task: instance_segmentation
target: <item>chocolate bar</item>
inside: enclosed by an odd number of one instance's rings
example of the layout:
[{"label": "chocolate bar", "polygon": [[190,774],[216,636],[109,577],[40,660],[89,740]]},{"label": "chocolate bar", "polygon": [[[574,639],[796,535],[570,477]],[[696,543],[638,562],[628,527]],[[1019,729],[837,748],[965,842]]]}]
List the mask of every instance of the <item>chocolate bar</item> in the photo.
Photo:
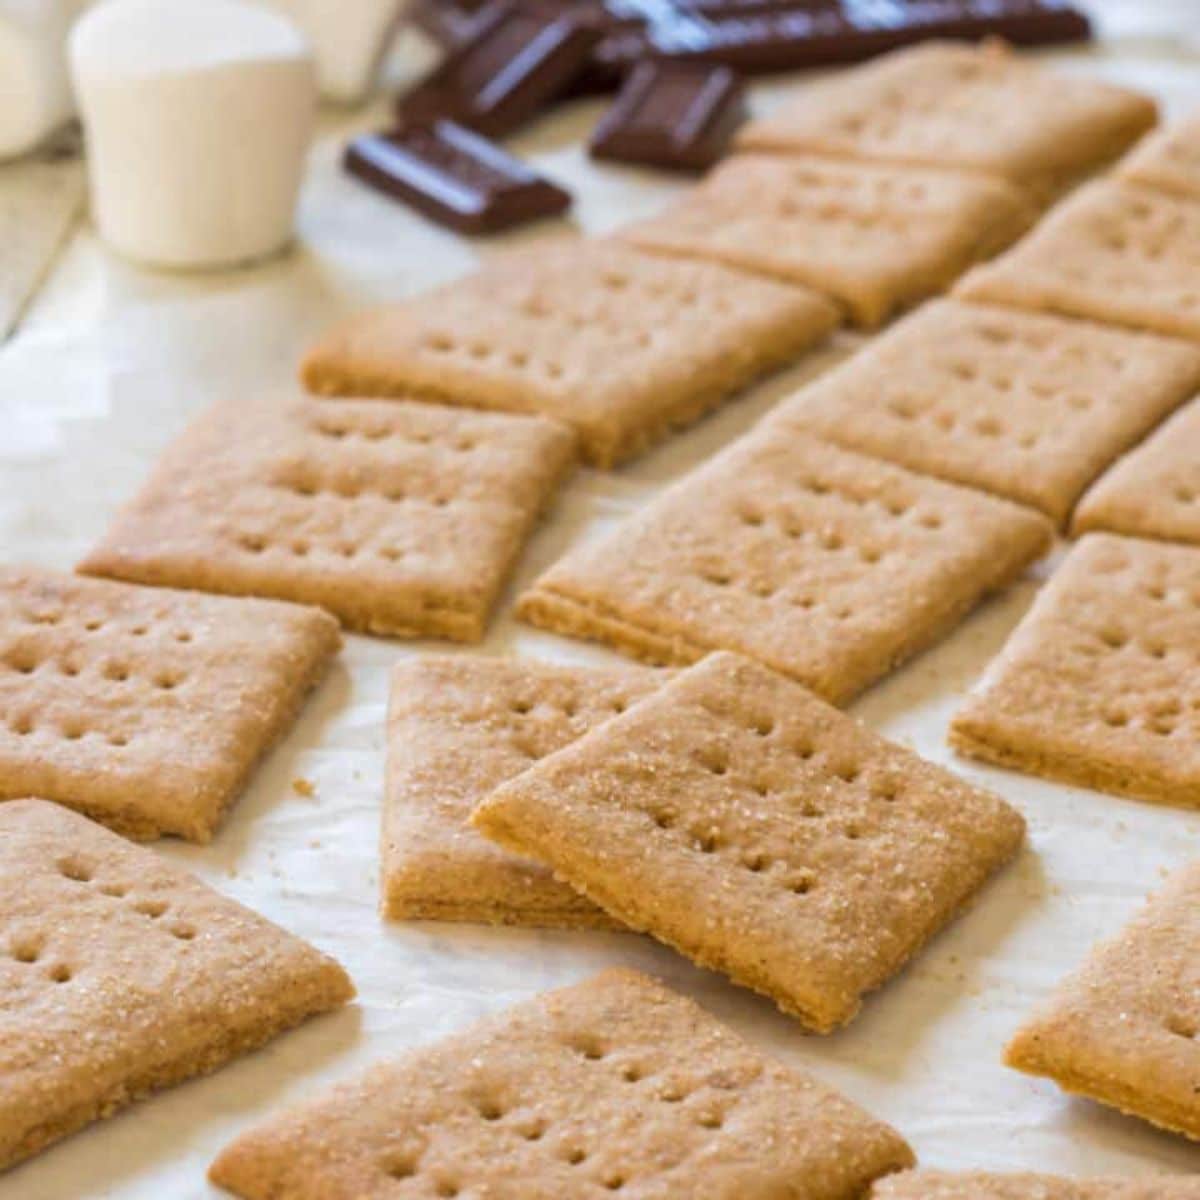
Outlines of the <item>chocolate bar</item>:
[{"label": "chocolate bar", "polygon": [[1017,44],[1046,44],[1086,39],[1092,30],[1086,16],[1064,0],[850,0],[780,4],[767,0],[682,0],[668,13],[656,8],[643,29],[628,29],[604,38],[593,54],[593,72],[619,77],[645,57],[662,57],[727,64],[749,75],[856,62],[931,37],[975,40],[997,35]]},{"label": "chocolate bar", "polygon": [[739,77],[725,66],[664,60],[646,60],[634,67],[616,100],[598,124],[588,147],[592,157],[683,170],[704,170],[720,158],[745,115],[744,87]]},{"label": "chocolate bar", "polygon": [[439,224],[467,234],[489,233],[566,211],[571,201],[570,195],[476,133],[443,119],[424,126],[408,125],[386,133],[362,135],[350,143],[343,158],[346,169],[375,188],[410,205]]},{"label": "chocolate bar", "polygon": [[567,14],[555,15],[538,6],[526,7],[504,0],[481,11],[467,40],[450,49],[439,66],[398,101],[400,120],[420,123],[448,119],[494,138],[511,133],[562,93],[583,68],[603,32],[593,24]]}]

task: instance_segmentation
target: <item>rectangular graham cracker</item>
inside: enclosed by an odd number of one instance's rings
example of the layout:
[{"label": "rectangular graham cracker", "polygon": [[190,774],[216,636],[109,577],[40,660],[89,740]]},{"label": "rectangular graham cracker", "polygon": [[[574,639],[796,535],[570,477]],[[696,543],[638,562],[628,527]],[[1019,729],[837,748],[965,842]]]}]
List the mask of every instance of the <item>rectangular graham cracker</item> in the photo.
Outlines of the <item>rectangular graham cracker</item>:
[{"label": "rectangular graham cracker", "polygon": [[1084,497],[1074,515],[1073,529],[1078,534],[1099,529],[1128,535],[1200,544],[1200,400],[1193,400],[1103,476]]},{"label": "rectangular graham cracker", "polygon": [[0,1171],[40,1151],[52,1143],[154,1091],[213,1070],[312,1016],[345,1005],[355,990],[336,962],[150,851],[130,843],[65,808],[37,799],[0,804],[0,977],[5,1033],[0,1049]]},{"label": "rectangular graham cracker", "polygon": [[745,127],[737,143],[748,150],[813,154],[975,170],[1006,178],[1040,201],[1049,201],[1074,182],[1110,162],[1157,122],[1156,104],[1150,97],[1091,78],[1066,76],[1046,71],[996,41],[979,46],[933,41],[889,54],[800,91],[795,101]]},{"label": "rectangular graham cracker", "polygon": [[388,763],[382,839],[383,911],[391,919],[438,919],[572,928],[615,927],[614,921],[539,864],[518,859],[489,842],[467,825],[473,809],[497,787],[660,686],[666,675],[646,669],[560,666],[526,660],[455,656],[405,660],[393,668],[388,724]]},{"label": "rectangular graham cracker", "polygon": [[1108,328],[1094,323],[946,300],[930,302],[863,350],[775,409],[768,419],[914,470],[1036,507],[1061,526],[1087,485],[1120,455],[1200,387],[1200,348],[1184,341]]},{"label": "rectangular graham cracker", "polygon": [[79,570],[134,582],[284,599],[322,606],[353,630],[396,636],[478,641],[522,546],[573,460],[573,437],[566,427],[543,419],[452,411],[436,405],[360,400],[333,405],[306,396],[217,403],[169,448],[152,475]]},{"label": "rectangular graham cracker", "polygon": [[1032,510],[906,471],[779,427],[757,430],[693,472],[597,543],[574,550],[539,577],[519,601],[519,615],[531,623],[569,636],[599,640],[630,656],[665,665],[687,665],[718,649],[739,651],[797,679],[836,704],[846,701],[949,630],[989,592],[1006,586],[1051,545],[1050,522]]},{"label": "rectangular graham cracker", "polygon": [[1147,138],[1121,162],[1116,174],[1127,181],[1177,195],[1184,199],[1200,201],[1200,110],[1183,120],[1175,123]]},{"label": "rectangular graham cracker", "polygon": [[1027,238],[994,262],[975,268],[955,289],[964,298],[1078,317],[1196,340],[1200,339],[1200,204],[1115,178],[1087,184],[1048,215]]},{"label": "rectangular graham cracker", "polygon": [[645,1198],[725,1196],[748,1200],[858,1200],[876,1177],[912,1164],[912,1152],[896,1132],[817,1080],[765,1058],[695,1004],[634,971],[612,969],[568,989],[543,994],[455,1036],[364,1075],[245,1134],[222,1152],[210,1169],[210,1179],[244,1200],[374,1200],[393,1195],[486,1197],[490,1200],[557,1200],[619,1192]]},{"label": "rectangular graham cracker", "polygon": [[564,879],[633,929],[644,930],[694,960],[768,996],[814,1031],[827,1032],[854,1018],[865,994],[881,986],[970,901],[990,876],[1016,853],[1024,837],[1024,820],[1010,806],[870,731],[793,682],[741,656],[721,653],[688,670],[626,712],[497,789],[474,814],[474,825],[503,846],[546,862]]},{"label": "rectangular graham cracker", "polygon": [[1046,1004],[1015,1035],[1006,1050],[1006,1064],[1026,1073],[1050,1077],[1066,1091],[1080,1094],[1161,1127],[1200,1141],[1200,1040],[1200,861],[1179,871],[1118,936],[1095,949],[1082,966],[1060,986]]},{"label": "rectangular graham cracker", "polygon": [[1031,1173],[955,1172],[916,1170],[903,1172],[878,1181],[870,1194],[870,1200],[1200,1200],[1200,1178],[1156,1175],[1152,1178],[1070,1178]]},{"label": "rectangular graham cracker", "polygon": [[1200,651],[1200,548],[1175,546],[1102,534],[1090,534],[1077,543],[950,726],[950,743],[963,754],[1024,772],[1119,795],[1189,807],[1200,807],[1200,681],[1194,668]]},{"label": "rectangular graham cracker", "polygon": [[540,414],[568,423],[579,433],[584,456],[594,465],[607,468],[643,452],[674,429],[692,423],[744,385],[796,359],[827,336],[839,321],[835,307],[812,291],[787,286],[713,264],[665,261],[614,242],[577,240],[540,245],[533,251],[507,257],[434,293],[354,317],[332,331],[307,355],[302,379],[313,392],[330,395],[424,396],[448,404]]},{"label": "rectangular graham cracker", "polygon": [[31,568],[1,567],[0,572],[0,801],[34,794],[73,807],[129,837],[145,839],[171,834],[206,843],[268,747],[286,730],[336,652],[340,641],[336,621],[317,609],[267,601],[231,599],[85,579]]},{"label": "rectangular graham cracker", "polygon": [[943,289],[972,264],[1005,248],[1029,226],[1033,211],[1017,189],[1003,180],[964,173],[898,165],[767,155],[740,155],[725,162],[663,214],[627,228],[619,235],[639,247],[668,255],[721,262],[824,291],[844,307],[855,325],[879,326],[895,312]]}]

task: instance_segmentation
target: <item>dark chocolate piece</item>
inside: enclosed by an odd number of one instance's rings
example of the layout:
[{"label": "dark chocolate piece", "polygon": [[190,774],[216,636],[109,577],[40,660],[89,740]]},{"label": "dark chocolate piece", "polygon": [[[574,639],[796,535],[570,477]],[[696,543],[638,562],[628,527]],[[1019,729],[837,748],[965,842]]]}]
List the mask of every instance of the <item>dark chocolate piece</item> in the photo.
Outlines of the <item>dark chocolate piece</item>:
[{"label": "dark chocolate piece", "polygon": [[[1066,0],[840,0],[794,0],[786,5],[767,0],[681,0],[671,12],[655,8],[644,29],[626,31],[606,37],[593,54],[596,69],[619,75],[645,57],[664,57],[726,64],[748,75],[856,62],[932,37],[973,40],[996,35],[1018,44],[1048,44],[1085,39],[1092,33],[1087,17]],[[657,0],[633,0],[651,5]]]},{"label": "dark chocolate piece", "polygon": [[467,234],[489,233],[566,211],[572,201],[569,193],[541,177],[493,143],[473,132],[441,119],[426,126],[409,125],[387,133],[362,135],[348,145],[343,162],[347,170],[377,189],[410,205],[437,223]]},{"label": "dark chocolate piece", "polygon": [[481,11],[469,39],[450,50],[436,69],[398,101],[401,120],[420,122],[449,119],[495,138],[512,132],[564,92],[584,66],[603,32],[592,24],[566,14],[556,15],[539,6],[526,7],[504,0]]},{"label": "dark chocolate piece", "polygon": [[682,170],[704,170],[720,158],[745,115],[744,87],[738,75],[725,66],[665,60],[642,61],[632,70],[616,100],[598,124],[588,147],[592,157]]}]

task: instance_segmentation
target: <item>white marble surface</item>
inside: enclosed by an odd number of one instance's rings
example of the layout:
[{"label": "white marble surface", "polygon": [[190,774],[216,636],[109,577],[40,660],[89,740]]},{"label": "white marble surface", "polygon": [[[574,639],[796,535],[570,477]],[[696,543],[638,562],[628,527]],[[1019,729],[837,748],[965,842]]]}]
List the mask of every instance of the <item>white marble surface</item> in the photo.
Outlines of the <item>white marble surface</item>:
[{"label": "white marble surface", "polygon": [[[1200,853],[1200,818],[955,762],[956,770],[1003,793],[1030,817],[1031,847],[978,905],[868,1005],[856,1024],[829,1039],[811,1038],[767,1004],[638,936],[535,933],[425,924],[385,925],[377,918],[377,837],[387,668],[402,655],[443,648],[355,638],[295,731],[272,756],[212,847],[162,846],[216,885],[338,956],[358,982],[360,1001],[345,1012],[313,1023],[211,1077],[174,1089],[64,1143],[0,1180],[0,1200],[213,1200],[203,1170],[221,1144],[280,1105],[544,988],[574,981],[604,964],[625,963],[651,971],[698,998],[763,1048],[834,1083],[903,1130],[929,1165],[1146,1173],[1200,1170],[1200,1149],[1003,1069],[998,1052],[1021,1015],[1101,936],[1115,930],[1168,869]],[[371,112],[326,117],[304,190],[298,244],[290,254],[248,273],[190,277],[144,273],[109,256],[86,226],[76,235],[16,338],[0,348],[0,541],[6,558],[69,568],[99,536],[116,505],[136,487],[159,449],[211,398],[289,385],[298,351],[330,318],[373,300],[407,294],[466,270],[478,255],[553,232],[554,226],[477,246],[431,228],[340,174],[335,161],[344,135],[381,120],[382,101]],[[602,530],[726,442],[831,355],[785,374],[623,472],[578,474],[523,561],[517,587],[576,541]],[[943,740],[947,718],[1027,607],[1036,585],[1025,582],[854,706],[858,716],[936,760],[952,762]],[[1112,39],[1097,51],[1049,54],[1063,69],[1104,75],[1155,90],[1175,114],[1200,101],[1199,2],[1112,4]],[[588,165],[578,140],[600,109],[589,103],[545,120],[514,146],[578,193],[574,222],[596,231],[657,207],[677,185],[639,171]],[[604,661],[608,653],[536,633],[510,619],[511,592],[483,652]],[[402,39],[395,73],[414,71],[421,56],[415,39]],[[763,107],[800,82],[758,88]],[[312,799],[293,792],[297,777],[316,785]]]}]

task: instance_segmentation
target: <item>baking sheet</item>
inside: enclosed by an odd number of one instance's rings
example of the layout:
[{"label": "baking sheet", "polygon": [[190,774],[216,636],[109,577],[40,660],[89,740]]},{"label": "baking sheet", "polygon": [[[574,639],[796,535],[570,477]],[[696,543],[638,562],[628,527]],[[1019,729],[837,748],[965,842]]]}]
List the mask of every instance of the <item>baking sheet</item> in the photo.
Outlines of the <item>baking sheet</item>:
[{"label": "baking sheet", "polygon": [[[853,711],[878,729],[1006,796],[1030,818],[1031,847],[967,915],[868,1005],[851,1028],[826,1039],[811,1037],[769,1005],[640,937],[615,934],[559,934],[418,923],[384,925],[377,916],[377,844],[387,670],[400,656],[448,647],[354,638],[291,736],[274,752],[212,847],[159,846],[218,887],[338,956],[359,986],[357,1005],[313,1023],[210,1077],[173,1089],[63,1143],[0,1180],[0,1200],[214,1198],[203,1172],[217,1150],[240,1130],[287,1103],[543,989],[572,982],[605,965],[626,964],[654,973],[699,1000],[765,1050],[824,1078],[900,1128],[928,1166],[1142,1174],[1200,1169],[1200,1149],[1002,1068],[1001,1045],[1023,1015],[1100,937],[1116,930],[1169,869],[1200,853],[1200,818],[953,761],[943,742],[948,717],[1024,612],[1037,586],[1031,578],[979,612],[948,640],[871,692]],[[193,277],[149,274],[109,257],[86,226],[74,237],[15,339],[0,348],[0,542],[6,559],[69,569],[101,534],[114,508],[136,488],[158,451],[211,398],[288,386],[300,349],[330,320],[367,302],[415,292],[468,269],[476,257],[556,231],[556,225],[477,246],[434,230],[340,174],[336,157],[347,133],[382,122],[383,103],[370,112],[325,114],[303,197],[298,244],[289,255],[248,272]],[[847,336],[835,349],[808,360],[622,472],[579,472],[523,560],[514,591],[576,542],[602,533],[753,423],[770,405],[854,344]],[[1097,51],[1047,54],[1060,67],[1132,83],[1158,93],[1173,116],[1200,102],[1200,3],[1132,1],[1104,8],[1114,38]],[[589,165],[579,141],[601,108],[590,102],[544,121],[514,147],[577,192],[574,224],[597,232],[656,209],[681,185],[641,171]],[[512,591],[481,652],[584,662],[620,661],[607,652],[535,632],[511,620]],[[420,68],[424,52],[415,37],[402,40],[393,69],[400,78]],[[756,87],[755,104],[765,110],[800,83]],[[295,780],[312,782],[311,798],[295,791]]]}]

